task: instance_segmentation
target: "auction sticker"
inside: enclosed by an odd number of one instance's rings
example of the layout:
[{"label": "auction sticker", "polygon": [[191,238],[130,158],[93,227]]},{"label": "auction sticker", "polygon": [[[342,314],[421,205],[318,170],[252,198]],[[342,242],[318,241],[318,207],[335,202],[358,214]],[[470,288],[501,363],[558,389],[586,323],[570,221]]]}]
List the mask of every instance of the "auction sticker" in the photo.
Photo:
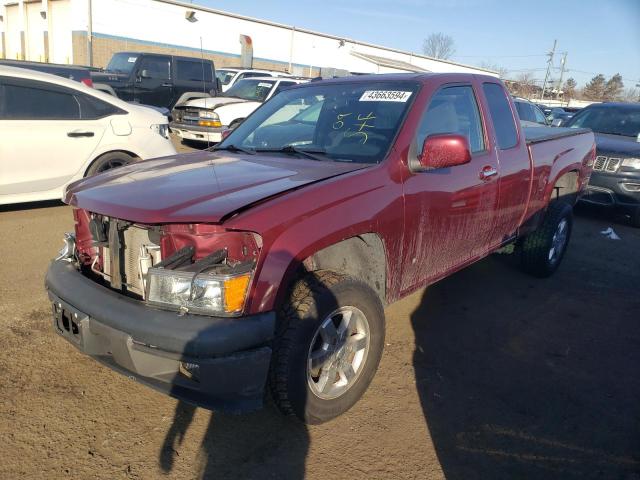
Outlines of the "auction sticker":
[{"label": "auction sticker", "polygon": [[405,103],[410,97],[413,92],[407,91],[391,91],[376,90],[372,91],[365,91],[360,98],[359,101],[398,102]]},{"label": "auction sticker", "polygon": [[258,82],[258,87],[264,87],[269,88],[274,84],[265,82],[260,82],[259,84]]}]

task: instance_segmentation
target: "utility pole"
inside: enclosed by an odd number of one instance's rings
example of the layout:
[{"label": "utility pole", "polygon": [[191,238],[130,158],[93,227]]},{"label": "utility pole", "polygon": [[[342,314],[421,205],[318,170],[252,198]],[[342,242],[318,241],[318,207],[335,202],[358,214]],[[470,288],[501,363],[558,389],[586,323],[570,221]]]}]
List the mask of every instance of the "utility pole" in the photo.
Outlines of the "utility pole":
[{"label": "utility pole", "polygon": [[554,40],[553,48],[551,52],[548,54],[549,58],[548,62],[547,63],[547,69],[544,81],[540,100],[542,101],[544,99],[544,95],[551,68],[553,64],[553,58],[554,56],[557,43],[557,40]]},{"label": "utility pole", "polygon": [[560,94],[560,91],[562,87],[562,85],[565,69],[566,71],[566,66],[567,52],[564,52],[563,57],[561,61],[561,71],[556,93],[556,99],[558,99]]}]

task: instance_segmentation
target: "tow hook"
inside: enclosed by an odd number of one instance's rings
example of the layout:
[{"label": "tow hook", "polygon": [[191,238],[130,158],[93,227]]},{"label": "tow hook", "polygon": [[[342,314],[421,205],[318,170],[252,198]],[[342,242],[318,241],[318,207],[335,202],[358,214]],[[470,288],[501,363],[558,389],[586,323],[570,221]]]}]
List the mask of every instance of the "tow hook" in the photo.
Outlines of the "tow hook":
[{"label": "tow hook", "polygon": [[66,231],[63,238],[64,244],[62,248],[59,252],[55,260],[56,261],[62,260],[70,262],[74,261],[75,257],[76,249],[76,241],[75,234]]}]

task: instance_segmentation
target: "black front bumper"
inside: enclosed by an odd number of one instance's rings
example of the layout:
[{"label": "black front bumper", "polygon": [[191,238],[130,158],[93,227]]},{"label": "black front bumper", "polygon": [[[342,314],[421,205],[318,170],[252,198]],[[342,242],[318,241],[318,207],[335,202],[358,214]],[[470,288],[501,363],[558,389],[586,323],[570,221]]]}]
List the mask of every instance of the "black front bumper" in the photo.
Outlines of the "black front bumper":
[{"label": "black front bumper", "polygon": [[54,330],[83,352],[115,370],[174,397],[205,408],[235,412],[250,411],[261,407],[271,354],[270,341],[274,334],[275,316],[273,312],[238,318],[220,318],[176,313],[152,308],[140,301],[127,297],[94,282],[84,276],[69,262],[62,260],[52,262],[47,272],[45,283],[53,308]]},{"label": "black front bumper", "polygon": [[640,185],[640,174],[624,172],[611,173],[599,172],[594,171],[591,176],[589,183],[581,197],[581,201],[601,205],[615,207],[627,213],[632,213],[635,209],[640,207],[640,191],[629,190],[636,185]]}]

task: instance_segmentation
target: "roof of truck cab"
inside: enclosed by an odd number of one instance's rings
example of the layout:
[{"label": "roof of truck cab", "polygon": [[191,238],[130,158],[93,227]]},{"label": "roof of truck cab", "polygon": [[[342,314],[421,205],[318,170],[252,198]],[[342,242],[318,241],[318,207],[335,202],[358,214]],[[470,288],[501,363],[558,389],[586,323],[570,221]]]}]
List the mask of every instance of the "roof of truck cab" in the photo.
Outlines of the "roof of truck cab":
[{"label": "roof of truck cab", "polygon": [[476,78],[485,79],[495,82],[499,78],[492,76],[472,73],[458,72],[444,72],[440,73],[428,72],[420,73],[391,73],[375,74],[355,75],[323,79],[319,77],[313,79],[311,83],[316,83],[320,82],[327,83],[334,83],[351,82],[355,83],[387,81],[412,81],[425,82],[428,80],[443,77],[450,77],[452,82],[457,81],[462,78],[472,76]]}]

